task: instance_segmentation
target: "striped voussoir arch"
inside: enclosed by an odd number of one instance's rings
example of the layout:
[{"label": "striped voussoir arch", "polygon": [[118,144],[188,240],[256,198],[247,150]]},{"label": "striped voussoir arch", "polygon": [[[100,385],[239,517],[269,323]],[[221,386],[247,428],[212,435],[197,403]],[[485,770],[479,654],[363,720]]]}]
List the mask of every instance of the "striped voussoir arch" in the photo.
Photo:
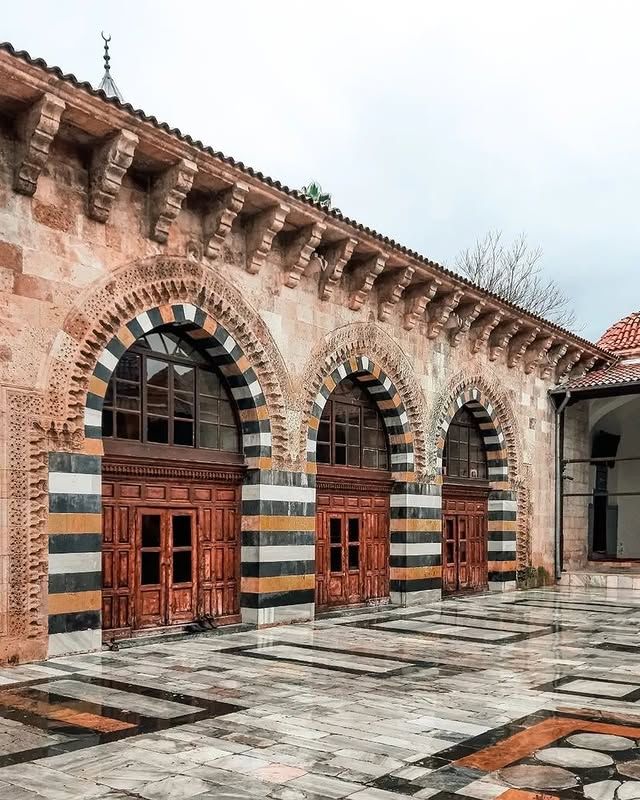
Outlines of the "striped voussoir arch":
[{"label": "striped voussoir arch", "polygon": [[389,376],[367,356],[360,355],[352,357],[337,366],[325,377],[312,406],[307,436],[307,473],[316,473],[316,450],[318,429],[321,417],[328,398],[339,383],[349,376],[365,387],[376,403],[384,421],[389,440],[392,477],[396,480],[405,481],[413,481],[415,472],[414,438],[409,426],[408,416],[398,390]]},{"label": "striped voussoir arch", "polygon": [[[122,355],[144,334],[169,323],[194,323],[189,335],[200,343],[226,378],[238,407],[246,462],[252,476],[252,484],[243,486],[243,506],[253,506],[255,493],[260,491],[261,477],[271,469],[271,427],[265,398],[256,375],[239,345],[228,331],[208,314],[192,304],[179,303],[153,308],[143,312],[121,327],[100,355],[89,381],[84,418],[85,439],[81,453],[50,452],[48,481],[49,501],[48,530],[48,604],[49,656],[82,651],[99,650],[101,646],[102,463],[102,405],[109,381]],[[269,525],[258,515],[258,527]]]},{"label": "striped voussoir arch", "polygon": [[456,413],[464,406],[473,414],[482,433],[487,456],[488,476],[491,488],[488,500],[488,577],[490,589],[503,590],[515,588],[517,567],[516,543],[517,521],[517,493],[511,489],[509,478],[509,464],[505,437],[493,403],[479,388],[469,387],[460,393],[451,403],[442,417],[437,442],[437,460],[439,480],[442,480],[443,453],[448,429]]}]

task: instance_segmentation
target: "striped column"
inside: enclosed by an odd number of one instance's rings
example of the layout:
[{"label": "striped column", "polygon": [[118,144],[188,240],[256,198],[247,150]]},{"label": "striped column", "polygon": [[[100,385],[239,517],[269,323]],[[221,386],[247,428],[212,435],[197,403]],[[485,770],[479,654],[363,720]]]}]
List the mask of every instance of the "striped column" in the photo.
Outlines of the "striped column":
[{"label": "striped column", "polygon": [[263,626],[295,621],[313,619],[315,607],[315,476],[296,472],[252,470],[247,475],[242,492],[241,608],[243,622]]},{"label": "striped column", "polygon": [[390,590],[392,602],[401,605],[410,605],[441,599],[442,550],[441,487],[435,484],[425,484],[397,481],[390,499]]},{"label": "striped column", "polygon": [[488,504],[488,580],[490,589],[500,591],[515,589],[517,564],[516,559],[516,532],[517,498],[516,492],[504,490],[492,490],[489,495]]},{"label": "striped column", "polygon": [[48,581],[48,599],[49,657],[69,653],[101,649],[101,460],[98,456],[55,452],[49,454]]}]

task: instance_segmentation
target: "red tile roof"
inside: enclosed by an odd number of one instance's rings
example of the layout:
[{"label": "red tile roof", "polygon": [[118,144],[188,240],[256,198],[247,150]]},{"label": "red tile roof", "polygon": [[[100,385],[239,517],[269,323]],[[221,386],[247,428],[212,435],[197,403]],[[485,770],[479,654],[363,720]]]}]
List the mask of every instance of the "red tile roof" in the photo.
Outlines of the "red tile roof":
[{"label": "red tile roof", "polygon": [[640,311],[637,311],[618,321],[607,330],[597,342],[598,346],[618,354],[623,355],[634,353],[640,354]]},{"label": "red tile roof", "polygon": [[582,390],[603,387],[622,386],[634,383],[640,383],[640,358],[636,362],[632,363],[626,362],[620,362],[608,367],[595,370],[581,377],[569,382],[567,386],[570,390]]}]

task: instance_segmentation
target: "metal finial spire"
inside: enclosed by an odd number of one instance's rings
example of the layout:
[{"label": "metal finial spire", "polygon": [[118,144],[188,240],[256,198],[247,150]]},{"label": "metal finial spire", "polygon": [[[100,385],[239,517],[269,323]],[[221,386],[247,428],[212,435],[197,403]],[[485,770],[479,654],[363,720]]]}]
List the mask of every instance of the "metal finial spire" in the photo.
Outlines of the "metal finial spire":
[{"label": "metal finial spire", "polygon": [[105,36],[104,32],[100,32],[104,43],[104,63],[105,71],[99,87],[108,97],[114,97],[123,102],[123,97],[110,74],[110,62],[109,43],[111,40],[111,35]]}]

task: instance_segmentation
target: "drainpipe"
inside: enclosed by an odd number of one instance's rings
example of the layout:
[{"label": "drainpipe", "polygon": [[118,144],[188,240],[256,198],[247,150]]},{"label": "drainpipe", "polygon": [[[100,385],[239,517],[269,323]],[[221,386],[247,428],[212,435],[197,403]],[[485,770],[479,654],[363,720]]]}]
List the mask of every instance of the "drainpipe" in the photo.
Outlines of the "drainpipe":
[{"label": "drainpipe", "polygon": [[564,466],[563,462],[564,440],[564,411],[571,397],[570,389],[566,389],[564,398],[556,408],[555,443],[555,513],[554,517],[555,525],[555,553],[554,560],[556,581],[560,579],[563,566],[563,479]]}]

